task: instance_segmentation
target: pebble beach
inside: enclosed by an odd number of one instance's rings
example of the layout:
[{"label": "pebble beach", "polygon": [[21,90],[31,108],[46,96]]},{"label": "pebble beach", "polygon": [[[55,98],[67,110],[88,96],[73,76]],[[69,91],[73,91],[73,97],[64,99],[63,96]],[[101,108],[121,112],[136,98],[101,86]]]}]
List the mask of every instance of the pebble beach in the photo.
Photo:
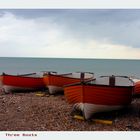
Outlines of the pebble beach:
[{"label": "pebble beach", "polygon": [[128,107],[124,109],[117,111],[105,113],[96,114],[91,118],[95,119],[99,119],[112,121],[112,124],[108,124],[96,123],[91,120],[85,121],[73,118],[73,114],[71,113],[72,109],[72,105],[71,105],[67,103],[64,95],[53,95],[45,94],[45,96],[41,97],[37,96],[36,93],[38,92],[34,92],[30,93],[26,93],[4,94],[0,93],[0,127],[0,131],[139,131],[140,129],[140,98],[134,98],[131,105]]}]

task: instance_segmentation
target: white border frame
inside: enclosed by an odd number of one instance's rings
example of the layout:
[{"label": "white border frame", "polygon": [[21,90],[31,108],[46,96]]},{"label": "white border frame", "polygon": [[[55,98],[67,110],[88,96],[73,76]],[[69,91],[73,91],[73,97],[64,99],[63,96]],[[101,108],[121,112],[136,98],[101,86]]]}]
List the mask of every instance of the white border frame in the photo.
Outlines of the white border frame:
[{"label": "white border frame", "polygon": [[126,9],[130,8],[128,9],[140,8],[140,1],[138,0],[0,0],[0,8],[4,8],[2,9],[9,8],[31,8],[29,9],[36,8],[52,8],[56,9],[63,8],[63,9],[74,8],[78,9],[80,8],[84,9],[88,8],[101,9],[106,9],[111,8],[109,9],[116,8],[122,9],[120,8]]}]

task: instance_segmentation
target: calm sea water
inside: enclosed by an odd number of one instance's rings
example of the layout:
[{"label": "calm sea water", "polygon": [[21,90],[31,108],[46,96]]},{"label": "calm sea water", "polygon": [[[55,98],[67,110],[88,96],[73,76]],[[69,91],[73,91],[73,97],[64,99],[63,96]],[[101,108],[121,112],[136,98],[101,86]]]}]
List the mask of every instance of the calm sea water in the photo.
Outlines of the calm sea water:
[{"label": "calm sea water", "polygon": [[0,61],[0,73],[5,72],[5,73],[14,74],[20,74],[33,72],[48,71],[56,71],[60,73],[71,72],[85,71],[88,72],[94,72],[96,76],[103,75],[123,75],[140,77],[140,60],[124,60],[104,59],[75,59],[55,58],[7,58],[2,58],[1,56]]}]

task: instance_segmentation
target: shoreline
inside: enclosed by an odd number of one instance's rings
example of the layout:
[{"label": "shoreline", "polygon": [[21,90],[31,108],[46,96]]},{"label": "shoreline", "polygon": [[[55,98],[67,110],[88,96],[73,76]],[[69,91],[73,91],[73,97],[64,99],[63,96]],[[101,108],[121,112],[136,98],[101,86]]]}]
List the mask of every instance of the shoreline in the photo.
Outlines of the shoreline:
[{"label": "shoreline", "polygon": [[74,119],[72,115],[71,114],[72,109],[72,105],[71,105],[67,103],[64,95],[51,95],[47,94],[46,96],[42,97],[36,96],[36,92],[32,92],[30,93],[26,93],[4,94],[0,94],[0,123],[1,123],[0,127],[0,131],[139,131],[140,129],[140,98],[134,98],[132,102],[131,106],[122,110],[104,113],[96,114],[92,118],[98,119],[109,120],[113,121],[113,124],[111,125],[104,124],[91,122],[92,121],[85,121]]}]

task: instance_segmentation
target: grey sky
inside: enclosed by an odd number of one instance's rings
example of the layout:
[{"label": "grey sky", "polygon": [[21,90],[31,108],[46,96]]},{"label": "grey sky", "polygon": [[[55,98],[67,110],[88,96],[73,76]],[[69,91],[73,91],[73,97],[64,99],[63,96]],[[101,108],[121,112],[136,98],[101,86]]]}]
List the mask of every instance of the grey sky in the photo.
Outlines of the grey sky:
[{"label": "grey sky", "polygon": [[[81,52],[88,49],[87,54],[87,55],[82,55],[81,56],[80,52],[78,57],[90,57],[91,59],[91,54],[88,54],[91,50],[96,48],[97,53],[100,53],[100,51],[107,47],[112,52],[114,44],[116,49],[120,47],[125,46],[125,48],[119,50],[125,51],[123,50],[129,51],[132,49],[132,53],[138,52],[140,48],[139,43],[140,45],[140,38],[139,40],[140,32],[140,10],[138,9],[125,10],[113,9],[108,10],[102,9],[70,9],[69,10],[65,9],[33,9],[17,10],[13,9],[9,10],[1,9],[0,12],[0,29],[5,31],[5,37],[9,38],[10,42],[8,40],[4,42],[4,37],[0,37],[0,44],[4,44],[8,46],[5,47],[15,47],[18,45],[22,47],[27,44],[31,45],[27,49],[27,54],[26,51],[26,45],[24,49],[19,48],[16,50],[22,50],[24,55],[29,54],[27,55],[40,56],[45,57],[45,53],[29,53],[29,51],[36,47],[45,48],[46,51],[52,51],[51,48],[58,46],[60,50],[64,52],[68,49],[64,45],[70,46],[71,48],[70,52],[74,51],[73,48],[75,48]],[[11,28],[13,28],[14,24],[17,24],[18,30],[14,32],[16,36],[15,37],[9,36],[11,35],[6,36]],[[66,57],[62,52],[58,55],[57,51],[49,54],[47,52],[46,56],[59,57]],[[26,32],[23,31],[20,26],[21,24],[25,25],[27,29],[28,39],[26,36]],[[3,20],[11,21],[11,25],[5,25],[1,23],[5,21]],[[129,54],[123,58],[129,58]],[[108,56],[103,54],[103,57],[107,58]],[[92,57],[100,57],[100,55],[96,55]],[[20,40],[20,42],[16,41],[16,38]],[[76,57],[71,55],[67,57]],[[30,40],[34,38],[34,42]],[[90,47],[95,44],[97,46]],[[8,26],[5,28],[2,26]],[[96,47],[100,47],[98,50]],[[102,50],[101,53],[105,53]],[[136,59],[138,57],[136,53]],[[110,55],[109,58],[113,58]],[[100,46],[105,46],[104,48]],[[115,57],[116,59],[117,53]],[[35,45],[38,44],[38,46]],[[133,58],[133,56],[130,57]]]}]

